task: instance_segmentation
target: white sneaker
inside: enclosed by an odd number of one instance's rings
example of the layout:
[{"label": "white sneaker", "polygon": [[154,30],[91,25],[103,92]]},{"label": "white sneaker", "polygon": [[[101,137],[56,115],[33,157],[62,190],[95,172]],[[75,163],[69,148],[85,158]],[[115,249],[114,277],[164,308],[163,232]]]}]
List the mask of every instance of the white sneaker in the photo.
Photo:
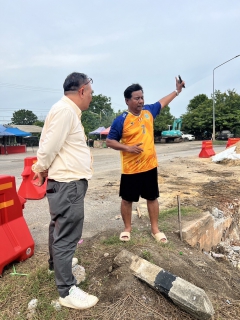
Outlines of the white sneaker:
[{"label": "white sneaker", "polygon": [[[78,263],[78,258],[74,257],[72,259],[72,268],[76,266]],[[50,275],[54,273],[54,270],[50,270],[49,268],[48,273]]]},{"label": "white sneaker", "polygon": [[94,306],[100,300],[96,297],[88,294],[79,288],[75,286],[72,286],[69,291],[69,295],[64,298],[59,297],[59,303],[63,306],[65,306],[71,308],[83,310]]}]

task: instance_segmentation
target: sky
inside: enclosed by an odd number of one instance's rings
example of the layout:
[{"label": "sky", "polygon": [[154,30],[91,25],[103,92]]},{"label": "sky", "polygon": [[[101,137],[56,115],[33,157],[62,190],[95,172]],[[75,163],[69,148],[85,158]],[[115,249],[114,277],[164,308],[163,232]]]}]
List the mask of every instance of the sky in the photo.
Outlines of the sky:
[{"label": "sky", "polygon": [[144,89],[145,103],[153,103],[175,90],[175,77],[180,75],[186,83],[186,88],[169,104],[172,116],[179,117],[187,111],[187,105],[197,94],[206,94],[210,99],[213,92],[213,81],[215,89],[223,92],[234,89],[240,95],[240,57],[234,58],[240,54],[240,0],[185,0],[181,1],[171,0],[73,0],[69,1],[59,0],[0,0],[1,15],[0,28],[0,124],[10,123],[13,113],[21,109],[31,110],[40,120],[44,120],[51,106],[63,96],[62,84],[70,72],[83,72],[93,79],[92,87],[96,95],[100,94],[110,97],[114,111],[126,109],[123,93],[126,88],[133,83],[139,83]]}]

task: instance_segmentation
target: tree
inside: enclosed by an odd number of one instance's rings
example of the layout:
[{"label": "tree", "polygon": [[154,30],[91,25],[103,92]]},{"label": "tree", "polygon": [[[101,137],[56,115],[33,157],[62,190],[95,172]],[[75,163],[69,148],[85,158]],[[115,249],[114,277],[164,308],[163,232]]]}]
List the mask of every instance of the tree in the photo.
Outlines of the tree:
[{"label": "tree", "polygon": [[[213,119],[213,100],[208,98],[205,94],[200,94],[192,99],[187,107],[188,112],[182,115],[183,125],[182,129],[191,133],[200,138],[206,137],[207,138],[211,138]],[[217,89],[214,94],[215,116],[215,128],[217,133],[225,129],[231,130],[236,135],[240,133],[240,96],[233,90],[228,90],[224,93],[222,93]]]},{"label": "tree", "polygon": [[34,121],[34,125],[42,127],[44,126],[44,121],[38,120],[35,122]]},{"label": "tree", "polygon": [[240,116],[240,95],[239,95],[233,90],[226,90],[228,91],[222,94],[220,91],[216,91],[214,96],[215,98],[215,120],[216,132],[228,129],[229,130],[233,132],[238,125],[239,128]]},{"label": "tree", "polygon": [[208,99],[203,102],[195,109],[181,116],[182,118],[182,130],[193,134],[197,137],[201,138],[205,135],[207,136],[206,137],[211,135],[212,129],[212,99]]},{"label": "tree", "polygon": [[11,119],[12,123],[18,125],[31,125],[37,121],[38,119],[36,115],[31,111],[23,109],[16,111],[13,113],[13,117]]},{"label": "tree", "polygon": [[82,114],[81,121],[85,131],[85,134],[88,135],[89,133],[90,132],[98,128],[99,126],[99,118],[98,114],[96,114],[90,111],[84,111]]},{"label": "tree", "polygon": [[156,135],[160,135],[161,133],[161,131],[168,130],[168,125],[172,125],[174,120],[173,114],[172,116],[170,112],[170,108],[169,106],[165,106],[161,111],[159,116],[156,117],[154,123],[154,134]]},{"label": "tree", "polygon": [[187,110],[190,112],[198,108],[198,106],[202,104],[204,102],[208,100],[208,97],[204,94],[200,94],[196,96],[191,100],[190,101],[187,107]]},{"label": "tree", "polygon": [[101,94],[97,95],[93,95],[92,100],[90,104],[89,109],[83,112],[82,118],[82,122],[85,129],[85,132],[88,136],[88,133],[101,126],[102,128],[102,126],[106,128],[110,126],[112,122],[115,117],[115,115],[114,111],[111,106],[111,98],[105,96]]}]

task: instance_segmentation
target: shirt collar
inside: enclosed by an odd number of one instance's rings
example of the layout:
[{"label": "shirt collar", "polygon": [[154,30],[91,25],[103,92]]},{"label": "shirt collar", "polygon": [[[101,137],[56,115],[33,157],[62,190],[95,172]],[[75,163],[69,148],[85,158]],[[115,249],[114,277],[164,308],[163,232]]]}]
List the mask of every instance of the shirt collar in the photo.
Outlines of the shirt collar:
[{"label": "shirt collar", "polygon": [[63,101],[67,103],[72,106],[75,111],[76,112],[78,117],[80,118],[82,113],[82,112],[76,104],[70,99],[66,96],[65,95],[60,99]]}]

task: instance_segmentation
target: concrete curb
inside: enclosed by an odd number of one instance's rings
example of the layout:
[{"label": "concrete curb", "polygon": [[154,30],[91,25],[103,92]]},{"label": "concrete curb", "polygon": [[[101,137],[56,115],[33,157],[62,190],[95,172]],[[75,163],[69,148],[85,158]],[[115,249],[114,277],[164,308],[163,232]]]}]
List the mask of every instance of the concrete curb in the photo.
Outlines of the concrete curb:
[{"label": "concrete curb", "polygon": [[129,264],[130,269],[136,277],[144,281],[154,289],[171,299],[174,303],[197,319],[202,320],[208,320],[212,318],[214,311],[212,304],[204,290],[176,276],[153,264],[126,250],[123,250],[115,257],[114,262],[119,266]]}]

